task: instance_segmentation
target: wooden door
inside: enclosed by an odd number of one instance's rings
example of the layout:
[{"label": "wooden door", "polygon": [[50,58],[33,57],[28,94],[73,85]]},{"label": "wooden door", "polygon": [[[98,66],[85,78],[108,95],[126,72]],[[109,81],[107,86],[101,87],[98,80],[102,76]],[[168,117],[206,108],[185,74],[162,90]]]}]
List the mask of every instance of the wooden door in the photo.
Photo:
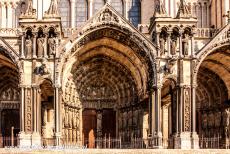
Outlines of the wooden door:
[{"label": "wooden door", "polygon": [[84,141],[84,145],[88,147],[89,148],[95,148],[95,143],[96,133],[97,123],[96,110],[92,109],[86,109],[85,111],[84,109],[82,116],[83,114],[83,129]]}]

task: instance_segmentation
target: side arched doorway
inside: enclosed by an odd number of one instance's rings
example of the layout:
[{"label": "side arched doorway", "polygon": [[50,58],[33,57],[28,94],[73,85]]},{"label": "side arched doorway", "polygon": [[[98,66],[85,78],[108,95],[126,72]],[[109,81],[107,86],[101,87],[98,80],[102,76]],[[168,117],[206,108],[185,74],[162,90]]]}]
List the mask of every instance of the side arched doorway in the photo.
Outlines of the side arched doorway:
[{"label": "side arched doorway", "polygon": [[161,108],[162,124],[161,122],[162,128],[163,146],[165,148],[174,148],[173,141],[173,134],[174,136],[177,132],[176,133],[177,127],[177,104],[177,91],[176,84],[175,80],[171,79],[166,79],[163,84],[163,86],[161,92]]},{"label": "side arched doorway", "polygon": [[8,55],[1,48],[0,53],[0,135],[2,136],[0,144],[2,144],[0,146],[12,146],[17,145],[17,142],[16,137],[20,131],[20,90],[18,86],[19,84],[19,76],[17,67]]},{"label": "side arched doorway", "polygon": [[230,113],[230,54],[229,45],[228,45],[217,48],[206,56],[200,65],[197,77],[196,103],[196,130],[199,136],[200,140],[200,148],[224,148],[229,146],[229,139],[230,135],[229,133],[230,125],[229,127]]},{"label": "side arched doorway", "polygon": [[39,119],[41,119],[41,129],[42,145],[45,146],[51,145],[55,145],[54,139],[55,137],[55,121],[54,102],[54,88],[52,87],[52,83],[50,80],[46,79],[40,84],[40,95],[38,96],[40,101],[39,104],[39,117],[40,115]]}]

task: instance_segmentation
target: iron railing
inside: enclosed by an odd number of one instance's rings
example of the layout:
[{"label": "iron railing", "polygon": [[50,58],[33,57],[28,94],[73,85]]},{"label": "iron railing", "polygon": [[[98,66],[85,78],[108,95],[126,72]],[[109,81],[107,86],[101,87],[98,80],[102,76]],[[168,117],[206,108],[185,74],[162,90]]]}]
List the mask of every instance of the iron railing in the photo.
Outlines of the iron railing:
[{"label": "iron railing", "polygon": [[[155,145],[159,145],[160,144],[165,149],[169,149],[174,147],[174,145],[175,139],[162,139],[160,140],[156,138],[149,138],[145,139],[141,138],[136,138],[136,137],[126,140],[125,140],[121,138],[113,138],[107,137],[109,138],[103,137],[105,138],[97,138],[92,141],[87,140],[76,142],[71,142],[64,138],[62,138],[60,142],[60,146],[67,149],[70,148],[76,148],[82,147],[87,148],[108,149],[147,149],[154,148]],[[223,138],[219,136],[209,137],[205,137],[201,136],[199,139],[199,145],[201,149],[230,149],[230,142],[228,138]],[[19,144],[19,139],[17,136],[11,137],[5,137],[1,136],[0,139],[0,148],[7,147],[17,147]],[[41,144],[43,148],[46,148],[50,146],[55,146],[55,139],[53,138],[42,138],[41,140]]]},{"label": "iron railing", "polygon": [[199,140],[199,145],[201,149],[228,149],[230,148],[229,139],[230,138],[222,138],[221,136],[217,135],[213,137],[207,137],[201,136]]}]

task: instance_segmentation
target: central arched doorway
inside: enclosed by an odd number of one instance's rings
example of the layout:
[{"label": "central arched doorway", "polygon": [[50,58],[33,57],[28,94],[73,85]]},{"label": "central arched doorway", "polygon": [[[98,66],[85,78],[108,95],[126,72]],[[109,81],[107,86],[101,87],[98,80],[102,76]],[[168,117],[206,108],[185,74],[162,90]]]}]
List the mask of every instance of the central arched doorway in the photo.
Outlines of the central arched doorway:
[{"label": "central arched doorway", "polygon": [[200,140],[200,148],[224,148],[229,147],[229,139],[230,135],[229,131],[230,127],[229,123],[230,115],[230,54],[229,45],[225,45],[216,49],[207,55],[202,62],[199,68],[197,79],[197,84],[198,86],[196,92],[196,109],[197,113],[196,126],[196,130],[199,136]]},{"label": "central arched doorway", "polygon": [[[83,36],[82,40],[78,40],[68,56],[68,60],[65,64],[63,74],[64,95],[63,96],[63,125],[62,132],[66,143],[73,144],[80,143],[91,148],[122,148],[121,146],[129,147],[133,140],[146,138],[149,133],[148,126],[148,119],[146,113],[148,110],[148,85],[150,78],[153,79],[154,65],[151,61],[153,57],[147,53],[151,50],[146,50],[142,43],[137,44],[136,38],[131,39],[129,35],[119,29],[113,25],[113,28],[101,27],[97,30],[92,31]],[[143,140],[140,140],[139,145],[144,145]],[[107,144],[107,139],[114,143]],[[121,145],[121,140],[123,144]]]},{"label": "central arched doorway", "polygon": [[[137,103],[137,88],[133,77],[130,71],[114,59],[112,59],[107,56],[101,55],[100,54],[93,57],[89,57],[82,62],[78,67],[73,69],[73,78],[76,85],[76,89],[80,97],[79,97],[82,104],[83,109],[83,117],[87,119],[83,119],[83,133],[85,141],[90,143],[91,137],[97,139],[106,137],[116,138],[116,135],[119,136],[118,131],[118,123],[119,117],[115,116],[119,114],[119,109],[126,105],[127,107],[133,104]],[[96,123],[96,126],[92,125],[90,130],[94,130],[94,134],[91,134],[85,130],[89,128],[88,119],[90,122],[93,118],[95,120],[91,123]],[[130,137],[133,133],[133,136],[135,132],[131,132],[133,128],[124,127],[125,131],[131,131],[122,135],[125,137]],[[125,125],[129,127],[133,127],[133,123],[131,115],[128,115],[130,119]],[[97,114],[91,116],[87,115],[89,108]],[[107,50],[105,48],[100,50]]]}]

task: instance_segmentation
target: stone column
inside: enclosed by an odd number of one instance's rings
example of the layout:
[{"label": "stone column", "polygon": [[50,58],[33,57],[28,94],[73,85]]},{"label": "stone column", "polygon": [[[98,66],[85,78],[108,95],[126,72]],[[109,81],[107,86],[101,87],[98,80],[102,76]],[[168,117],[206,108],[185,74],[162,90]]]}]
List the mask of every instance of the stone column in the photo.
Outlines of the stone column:
[{"label": "stone column", "polygon": [[6,10],[7,12],[6,7],[6,2],[1,2],[1,6],[2,16],[2,23],[1,21],[2,25],[1,24],[2,27],[0,28],[7,28],[6,25],[7,27],[7,22],[6,13],[7,15]]},{"label": "stone column", "polygon": [[36,52],[37,48],[37,34],[35,33],[33,33],[33,56],[31,57],[36,58],[37,58],[37,52],[36,54],[37,50]]},{"label": "stone column", "polygon": [[16,23],[17,25],[16,20],[16,9],[17,5],[16,2],[12,2],[12,20],[11,18],[12,22],[12,28],[16,28]]},{"label": "stone column", "polygon": [[37,101],[36,99],[37,103],[37,133],[38,131],[41,136],[41,125],[42,127],[41,113],[42,108],[41,107],[41,88],[40,90],[39,85],[36,90],[37,92],[36,91],[37,95]]},{"label": "stone column", "polygon": [[183,57],[183,52],[182,49],[183,51],[182,44],[183,46],[182,41],[182,34],[183,34],[180,30],[179,35],[179,57]]},{"label": "stone column", "polygon": [[33,126],[32,141],[32,145],[37,146],[41,146],[41,136],[39,132],[38,123],[39,120],[37,119],[39,118],[38,115],[39,110],[38,107],[38,103],[39,103],[41,102],[37,102],[38,92],[38,87],[40,86],[36,85],[32,85],[32,97],[33,101],[32,99],[33,103]]},{"label": "stone column", "polygon": [[167,41],[167,45],[168,57],[171,57],[171,36],[172,32],[168,32]]},{"label": "stone column", "polygon": [[54,95],[55,99],[54,100],[55,119],[55,144],[56,146],[60,145],[61,141],[60,139],[61,137],[60,127],[61,127],[60,113],[61,113],[60,107],[61,103],[59,101],[59,95],[60,91],[59,93],[60,88],[59,86],[55,86]]},{"label": "stone column", "polygon": [[156,117],[155,122],[155,135],[154,133],[155,142],[154,140],[155,144],[154,147],[157,148],[162,148],[162,137],[161,122],[161,90],[162,86],[161,85],[157,85],[155,91],[156,91],[155,100],[155,119]]},{"label": "stone column", "polygon": [[25,111],[24,113],[25,109],[25,87],[21,85],[20,84],[21,90],[21,95],[20,110],[20,127],[19,140],[19,144],[20,148],[22,146],[26,146],[30,145],[30,141],[28,140],[27,139],[25,135]]},{"label": "stone column", "polygon": [[151,92],[150,99],[151,100],[150,107],[150,129],[153,141],[153,148],[162,148],[162,139],[161,122],[161,85],[157,85],[153,90],[155,90]]},{"label": "stone column", "polygon": [[[44,52],[44,58],[45,58],[49,57],[47,56],[48,52],[48,33],[43,34],[45,35],[45,39]],[[50,52],[50,51],[49,50],[49,52]]]},{"label": "stone column", "polygon": [[149,81],[151,82],[149,83],[151,87],[149,94],[149,119],[148,117],[149,128],[148,137],[153,137],[155,130],[155,117],[154,113],[155,115],[154,111],[155,107],[154,108],[155,104],[155,92],[153,86],[152,88],[153,84],[152,86],[153,83],[150,83],[153,81]]},{"label": "stone column", "polygon": [[74,28],[75,28],[76,24],[75,26],[75,19],[76,21],[75,16],[75,10],[76,12],[75,7],[75,0],[71,0],[70,3],[71,1],[71,27]]},{"label": "stone column", "polygon": [[156,40],[157,42],[156,41],[157,45],[157,49],[158,47],[157,52],[157,56],[160,57],[160,52],[161,54],[160,47],[160,32],[157,32]]},{"label": "stone column", "polygon": [[208,1],[206,7],[207,5],[207,23],[206,27],[210,27],[210,14],[209,3]]},{"label": "stone column", "polygon": [[191,36],[191,56],[194,57],[195,55],[194,44],[195,46],[194,41],[194,34],[195,36],[194,32]]},{"label": "stone column", "polygon": [[21,103],[20,112],[20,128],[21,132],[24,132],[25,130],[24,117],[25,119],[24,115],[25,101],[25,97],[24,99],[25,95],[24,92],[24,88],[25,87],[21,86],[21,101],[20,105]]},{"label": "stone column", "polygon": [[26,34],[22,33],[21,38],[21,58],[25,58],[25,54],[24,56],[25,52],[25,35]]},{"label": "stone column", "polygon": [[8,1],[7,6],[7,28],[13,28],[12,25],[13,25],[12,20],[13,22],[13,11],[12,6],[13,8],[12,3],[11,5]]},{"label": "stone column", "polygon": [[205,19],[204,12],[204,4],[205,3],[201,2],[201,28],[204,28],[204,17]]},{"label": "stone column", "polygon": [[192,113],[191,119],[192,117],[191,121],[192,120],[192,144],[191,146],[193,146],[190,148],[197,149],[199,148],[199,139],[198,135],[196,131],[196,87],[197,87],[194,83],[192,86],[192,91],[191,100],[192,106],[190,107],[192,107],[191,111],[192,109],[191,115]]},{"label": "stone column", "polygon": [[124,0],[124,5],[125,3],[124,7],[125,5],[124,10],[124,16],[128,21],[128,15],[129,5],[128,4],[130,3],[129,0]]},{"label": "stone column", "polygon": [[97,110],[97,137],[100,138],[102,137],[102,110]]},{"label": "stone column", "polygon": [[93,0],[89,0],[89,9],[88,7],[89,11],[89,17],[90,19],[93,15]]}]

